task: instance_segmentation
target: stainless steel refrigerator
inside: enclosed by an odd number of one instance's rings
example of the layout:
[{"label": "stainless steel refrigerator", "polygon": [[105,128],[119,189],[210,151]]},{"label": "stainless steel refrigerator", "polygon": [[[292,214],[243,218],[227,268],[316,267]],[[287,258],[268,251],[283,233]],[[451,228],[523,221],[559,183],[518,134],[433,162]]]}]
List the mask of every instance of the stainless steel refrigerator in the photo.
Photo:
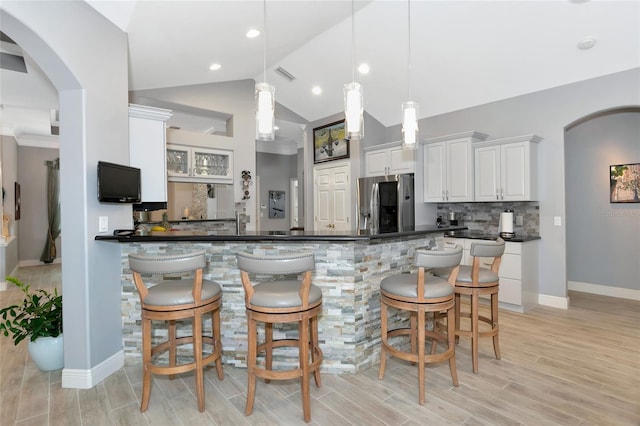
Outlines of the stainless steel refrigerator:
[{"label": "stainless steel refrigerator", "polygon": [[369,230],[373,233],[381,233],[396,232],[414,227],[415,223],[414,190],[414,174],[404,174],[359,178],[357,192],[358,230]]}]

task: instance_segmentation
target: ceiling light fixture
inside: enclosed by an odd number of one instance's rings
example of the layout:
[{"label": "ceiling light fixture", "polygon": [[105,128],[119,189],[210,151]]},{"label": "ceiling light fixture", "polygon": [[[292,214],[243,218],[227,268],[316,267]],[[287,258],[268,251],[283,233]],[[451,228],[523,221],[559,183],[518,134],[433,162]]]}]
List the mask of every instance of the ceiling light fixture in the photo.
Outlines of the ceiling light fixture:
[{"label": "ceiling light fixture", "polygon": [[319,95],[323,92],[322,91],[321,87],[317,86],[314,86],[312,89],[312,93],[315,95]]},{"label": "ceiling light fixture", "polygon": [[215,71],[220,69],[222,68],[221,64],[217,63],[212,63],[209,68],[211,71]]},{"label": "ceiling light fixture", "polygon": [[[402,123],[402,143],[404,149],[415,149],[418,136],[418,126],[417,119],[418,105],[417,103],[410,100],[402,103],[403,120]],[[410,0],[408,0],[408,68],[408,98],[411,99],[411,11]]]},{"label": "ceiling light fixture", "polygon": [[264,73],[263,82],[256,84],[255,92],[256,106],[256,140],[263,141],[272,141],[276,138],[274,129],[275,123],[274,111],[275,107],[275,101],[274,96],[275,92],[275,88],[266,82],[266,51],[267,39],[266,16],[266,0],[263,0],[263,26],[264,34],[263,38],[264,42],[263,49],[263,69]]},{"label": "ceiling light fixture", "polygon": [[354,15],[354,0],[351,1],[352,10],[352,82],[344,85],[345,124],[345,137],[361,139],[364,135],[363,126],[363,98],[361,85],[355,81],[355,46]]},{"label": "ceiling light fixture", "polygon": [[246,33],[246,37],[249,38],[254,38],[260,35],[260,31],[256,29],[251,29]]},{"label": "ceiling light fixture", "polygon": [[597,41],[594,37],[586,37],[579,42],[577,46],[580,50],[587,50],[592,48],[596,45]]},{"label": "ceiling light fixture", "polygon": [[360,74],[368,74],[370,70],[369,64],[363,63],[359,65],[358,70]]}]

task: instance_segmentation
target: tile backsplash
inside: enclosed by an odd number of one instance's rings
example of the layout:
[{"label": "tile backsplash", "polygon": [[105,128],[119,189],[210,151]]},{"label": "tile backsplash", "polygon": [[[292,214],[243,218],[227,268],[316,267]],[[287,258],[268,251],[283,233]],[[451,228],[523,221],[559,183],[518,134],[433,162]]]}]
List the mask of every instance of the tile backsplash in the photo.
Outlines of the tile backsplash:
[{"label": "tile backsplash", "polygon": [[499,231],[499,223],[500,213],[508,209],[513,210],[515,218],[522,216],[523,221],[521,226],[514,222],[514,232],[519,235],[539,235],[539,202],[529,202],[463,203],[441,203],[437,204],[437,215],[442,217],[446,221],[448,212],[456,212],[459,217],[459,225],[466,226],[469,230],[485,232],[491,234],[497,234]]}]

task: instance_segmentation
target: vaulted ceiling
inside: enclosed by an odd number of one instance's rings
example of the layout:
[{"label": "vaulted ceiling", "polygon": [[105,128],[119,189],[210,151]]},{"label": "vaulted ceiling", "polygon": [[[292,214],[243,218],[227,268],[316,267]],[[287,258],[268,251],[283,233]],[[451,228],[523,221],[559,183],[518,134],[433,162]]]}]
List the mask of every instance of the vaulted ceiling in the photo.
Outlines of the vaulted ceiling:
[{"label": "vaulted ceiling", "polygon": [[[410,98],[420,104],[420,118],[427,117],[613,73],[640,66],[640,1],[434,1],[412,0],[409,22],[408,1],[380,0],[364,1],[276,0],[261,1],[87,1],[97,11],[128,33],[130,91],[247,79],[264,80],[263,65],[266,58],[266,80],[276,87],[276,101],[310,122],[341,112],[343,105],[343,85],[354,78],[363,85],[365,110],[387,127],[400,123],[400,104]],[[56,91],[24,51],[28,74],[0,69],[0,124],[4,134],[48,134],[57,104]],[[596,43],[591,49],[583,50],[577,46],[589,37]],[[296,78],[291,82],[275,71],[280,66]],[[371,70],[366,76],[353,69],[366,62]],[[261,36],[250,39],[245,34],[251,27],[260,30]],[[217,72],[208,69],[214,61],[222,66]],[[320,95],[311,94],[313,85],[323,88]]]}]

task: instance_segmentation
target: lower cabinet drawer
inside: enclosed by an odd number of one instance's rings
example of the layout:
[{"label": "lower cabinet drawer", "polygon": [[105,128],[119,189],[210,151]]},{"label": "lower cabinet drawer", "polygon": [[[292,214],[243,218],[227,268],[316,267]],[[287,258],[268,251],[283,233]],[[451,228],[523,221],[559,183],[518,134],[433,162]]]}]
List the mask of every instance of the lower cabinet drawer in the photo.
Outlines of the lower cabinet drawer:
[{"label": "lower cabinet drawer", "polygon": [[508,278],[501,278],[500,280],[498,301],[502,302],[517,305],[522,305],[522,288],[521,281]]}]

